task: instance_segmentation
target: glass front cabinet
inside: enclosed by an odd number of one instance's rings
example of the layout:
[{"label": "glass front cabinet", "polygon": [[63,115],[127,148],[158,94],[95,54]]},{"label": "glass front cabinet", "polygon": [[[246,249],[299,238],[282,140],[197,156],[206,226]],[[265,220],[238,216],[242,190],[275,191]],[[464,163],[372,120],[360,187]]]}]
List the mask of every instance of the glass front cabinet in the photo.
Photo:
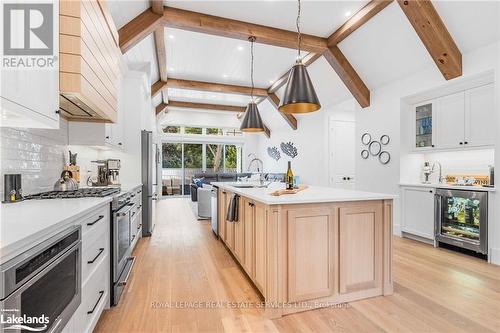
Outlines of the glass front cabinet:
[{"label": "glass front cabinet", "polygon": [[435,109],[436,103],[433,101],[422,102],[424,103],[415,104],[412,109],[414,122],[414,138],[413,149],[418,150],[423,150],[433,148],[435,145],[435,133],[433,125],[435,118]]}]

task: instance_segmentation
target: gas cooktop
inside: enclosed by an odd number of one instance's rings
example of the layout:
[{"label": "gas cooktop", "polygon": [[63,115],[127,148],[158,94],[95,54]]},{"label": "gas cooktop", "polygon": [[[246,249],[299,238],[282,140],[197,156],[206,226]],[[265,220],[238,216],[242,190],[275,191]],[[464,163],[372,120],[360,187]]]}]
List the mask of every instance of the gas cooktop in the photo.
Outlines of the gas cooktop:
[{"label": "gas cooktop", "polygon": [[35,199],[45,199],[68,198],[72,198],[95,197],[103,197],[121,192],[119,187],[108,187],[106,188],[102,187],[100,188],[84,188],[76,190],[68,191],[50,191],[26,196],[24,199],[26,200]]}]

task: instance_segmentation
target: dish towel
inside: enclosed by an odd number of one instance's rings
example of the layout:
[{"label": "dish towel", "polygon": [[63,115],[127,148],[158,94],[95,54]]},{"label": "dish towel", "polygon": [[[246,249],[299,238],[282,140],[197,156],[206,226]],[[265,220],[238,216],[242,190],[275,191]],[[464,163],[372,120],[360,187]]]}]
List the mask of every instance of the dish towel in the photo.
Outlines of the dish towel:
[{"label": "dish towel", "polygon": [[234,193],[230,200],[230,203],[228,207],[227,218],[226,220],[230,222],[236,222],[238,221],[239,213],[239,200],[240,196]]}]

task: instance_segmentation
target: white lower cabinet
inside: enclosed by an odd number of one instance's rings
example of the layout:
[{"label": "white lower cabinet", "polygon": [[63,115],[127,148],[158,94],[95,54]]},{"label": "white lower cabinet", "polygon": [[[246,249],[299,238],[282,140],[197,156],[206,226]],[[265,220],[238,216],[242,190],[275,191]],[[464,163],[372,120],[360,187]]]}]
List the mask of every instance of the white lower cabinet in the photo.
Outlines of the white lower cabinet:
[{"label": "white lower cabinet", "polygon": [[93,212],[82,218],[79,224],[82,226],[82,253],[81,282],[82,286],[81,291],[81,301],[80,305],[70,320],[64,328],[63,332],[68,333],[81,333],[92,332],[96,325],[104,309],[109,307],[110,293],[110,208],[108,203],[97,209]]},{"label": "white lower cabinet", "polygon": [[402,197],[402,215],[401,230],[406,233],[425,238],[430,240],[434,240],[434,207],[435,189],[431,187],[401,187]]}]

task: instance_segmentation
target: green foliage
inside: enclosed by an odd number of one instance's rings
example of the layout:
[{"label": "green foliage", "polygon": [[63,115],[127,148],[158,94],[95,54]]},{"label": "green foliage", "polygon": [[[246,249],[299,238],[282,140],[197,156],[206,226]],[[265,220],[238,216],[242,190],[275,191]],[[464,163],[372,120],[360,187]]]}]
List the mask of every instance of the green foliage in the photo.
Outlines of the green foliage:
[{"label": "green foliage", "polygon": [[184,131],[186,135],[187,134],[196,134],[201,135],[202,133],[202,128],[194,127],[185,127]]},{"label": "green foliage", "polygon": [[202,167],[202,157],[203,159],[202,150],[202,144],[184,144],[184,160],[185,164],[184,167],[188,169],[190,168],[201,169]]},{"label": "green foliage", "polygon": [[162,158],[163,156],[162,165],[163,168],[182,168],[182,144],[178,143],[164,143],[162,146]]},{"label": "green foliage", "polygon": [[180,126],[167,126],[163,128],[163,132],[166,133],[180,133]]},{"label": "green foliage", "polygon": [[236,169],[237,165],[237,149],[235,145],[226,145],[225,148],[225,168],[228,169]]}]

